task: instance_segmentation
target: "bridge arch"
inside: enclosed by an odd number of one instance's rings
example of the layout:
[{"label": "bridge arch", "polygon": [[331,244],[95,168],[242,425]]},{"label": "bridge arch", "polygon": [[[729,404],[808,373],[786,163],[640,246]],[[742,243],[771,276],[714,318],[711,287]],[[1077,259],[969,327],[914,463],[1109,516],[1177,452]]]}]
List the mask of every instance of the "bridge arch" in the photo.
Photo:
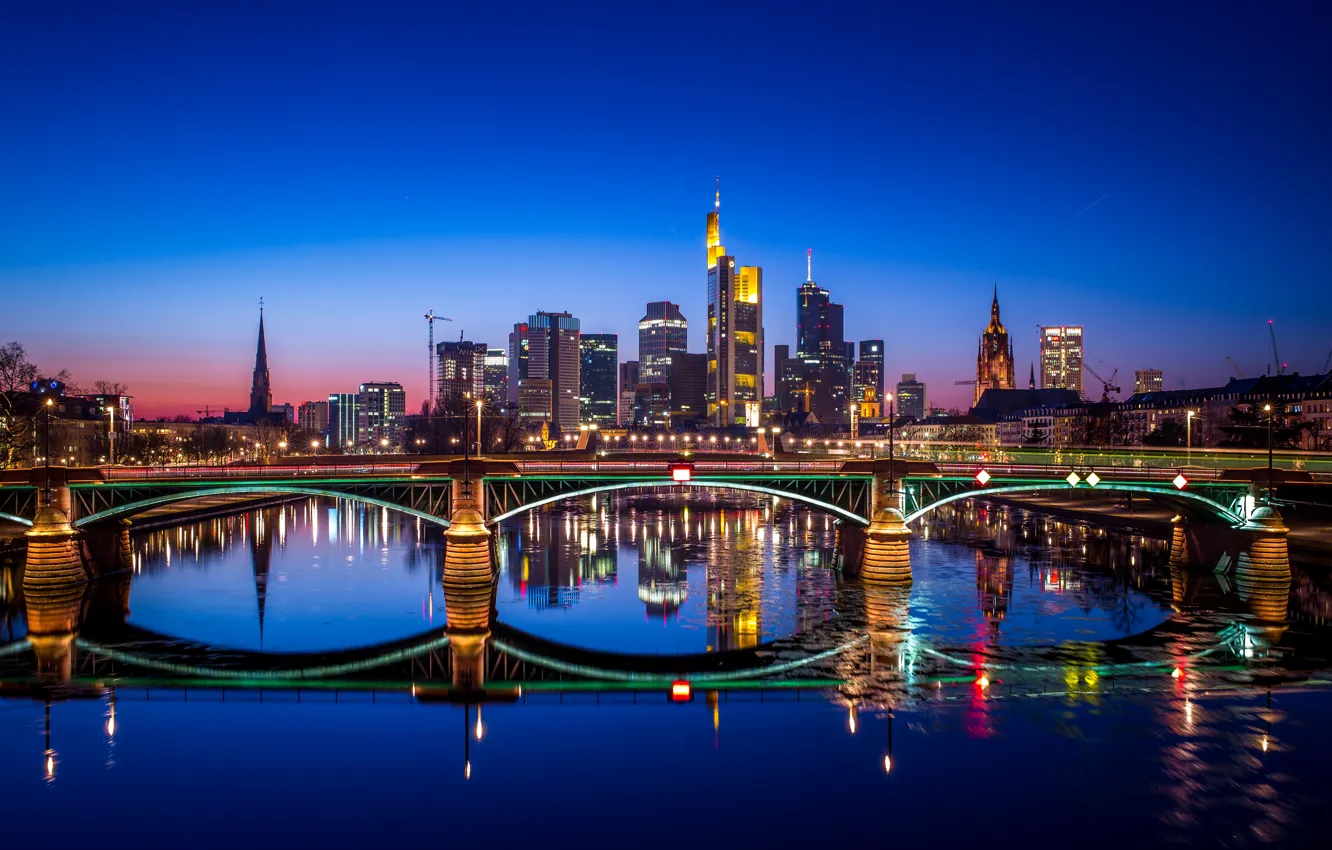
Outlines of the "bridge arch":
[{"label": "bridge arch", "polygon": [[758,493],[800,502],[861,526],[868,526],[870,522],[868,518],[844,507],[808,494],[758,483],[749,483],[726,479],[697,478],[686,482],[678,482],[658,477],[648,479],[621,480],[543,496],[515,506],[488,519],[487,523],[493,525],[536,508],[567,499],[620,490],[641,488],[662,489],[683,486],[698,488],[728,489]]},{"label": "bridge arch", "polygon": [[[1101,482],[1094,490],[1123,491],[1164,498],[1184,500],[1197,505],[1210,514],[1234,526],[1243,525],[1244,520],[1224,505],[1203,495],[1185,490],[1169,490],[1133,484]],[[1046,482],[1004,486],[981,489],[964,490],[938,499],[919,508],[905,517],[905,524],[910,524],[946,504],[967,499],[990,496],[1066,490],[1074,488]]]},{"label": "bridge arch", "polygon": [[221,494],[232,495],[293,495],[345,499],[397,511],[448,528],[449,520],[415,508],[372,496],[352,492],[293,484],[233,484],[229,485],[184,489],[115,506],[81,517],[71,524],[78,529],[111,519],[131,516],[154,507],[205,496]]}]

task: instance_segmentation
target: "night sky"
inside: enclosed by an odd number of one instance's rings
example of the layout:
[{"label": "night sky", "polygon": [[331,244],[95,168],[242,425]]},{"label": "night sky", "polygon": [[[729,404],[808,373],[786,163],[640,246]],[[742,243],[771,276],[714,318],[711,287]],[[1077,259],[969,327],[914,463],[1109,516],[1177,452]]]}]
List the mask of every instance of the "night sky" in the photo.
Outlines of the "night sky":
[{"label": "night sky", "polygon": [[1299,373],[1319,372],[1332,346],[1332,12],[1327,3],[1132,3],[820,4],[290,3],[72,3],[11,1],[0,12],[0,341],[21,340],[43,369],[129,383],[140,417],[247,403],[259,297],[264,297],[275,401],[297,404],[371,380],[402,380],[414,409],[426,391],[426,308],[457,318],[436,332],[504,346],[509,327],[539,309],[573,311],[585,332],[619,332],[622,359],[632,359],[645,300],[675,300],[690,320],[691,350],[703,351],[706,308],[704,221],[720,173],[722,241],[740,262],[765,268],[767,346],[794,342],[794,299],[812,246],[815,279],[847,306],[847,338],[886,338],[888,380],[917,371],[936,405],[966,404],[977,345],[996,282],[1024,386],[1040,323],[1086,324],[1088,363],[1130,390],[1134,368],[1164,368],[1167,388],[1224,384],[1231,355],[1251,377],[1271,363],[1266,322],[1275,319],[1282,357]]}]

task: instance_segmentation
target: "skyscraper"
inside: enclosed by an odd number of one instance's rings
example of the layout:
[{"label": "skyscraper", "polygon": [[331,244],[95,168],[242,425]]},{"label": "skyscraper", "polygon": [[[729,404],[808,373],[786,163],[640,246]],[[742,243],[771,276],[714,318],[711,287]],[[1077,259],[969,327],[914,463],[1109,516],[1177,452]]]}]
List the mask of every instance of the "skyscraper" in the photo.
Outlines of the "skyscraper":
[{"label": "skyscraper", "polygon": [[973,407],[986,389],[1015,389],[1012,344],[1008,333],[1001,322],[996,284],[993,297],[990,321],[982,335],[978,344],[976,383],[973,401]]},{"label": "skyscraper", "polygon": [[353,393],[331,393],[328,398],[328,424],[326,438],[326,444],[328,448],[346,452],[356,447],[359,420],[357,394]]},{"label": "skyscraper", "polygon": [[368,382],[360,385],[357,400],[357,442],[374,450],[385,448],[399,449],[402,445],[406,411],[405,393],[399,382]]},{"label": "skyscraper", "polygon": [[714,210],[707,214],[707,289],[708,293],[707,346],[709,384],[707,394],[708,416],[715,425],[739,424],[757,426],[761,413],[763,385],[762,269],[758,267],[737,267],[734,257],[727,255],[719,240],[719,191]]},{"label": "skyscraper", "polygon": [[580,364],[581,360],[579,320],[568,313],[540,311],[529,317],[527,325],[528,353],[526,370],[528,379],[546,380],[550,382],[550,403],[548,414],[550,421],[560,430],[577,430],[579,422]]},{"label": "skyscraper", "polygon": [[507,367],[508,371],[507,386],[506,390],[510,404],[518,406],[520,382],[529,377],[530,338],[531,334],[527,323],[516,323],[508,339],[509,346]]},{"label": "skyscraper", "polygon": [[324,435],[328,428],[329,418],[329,406],[327,401],[306,401],[299,406],[298,413],[298,424],[301,429],[315,435]]},{"label": "skyscraper", "polygon": [[1041,375],[1041,388],[1054,389],[1070,389],[1083,396],[1083,326],[1042,326],[1040,342]]},{"label": "skyscraper", "polygon": [[783,380],[784,364],[790,357],[790,345],[774,345],[772,365],[775,370],[774,393],[777,411],[784,412],[791,410],[794,406],[787,382]]},{"label": "skyscraper", "polygon": [[437,399],[449,409],[457,409],[461,403],[471,403],[485,396],[485,362],[488,349],[486,344],[460,340],[439,342],[436,347],[438,360],[438,380]]},{"label": "skyscraper", "polygon": [[808,386],[810,392],[808,408],[824,425],[849,421],[851,365],[847,358],[848,345],[844,338],[844,307],[831,301],[829,292],[812,280],[812,251],[807,254],[807,279],[797,290],[797,357],[802,363],[803,379],[795,378]]},{"label": "skyscraper", "polygon": [[503,408],[508,405],[509,363],[509,356],[504,348],[488,348],[485,358],[484,373],[485,394],[487,402],[492,408]]},{"label": "skyscraper", "polygon": [[1135,371],[1134,393],[1162,392],[1163,388],[1163,371],[1158,369],[1143,369]]},{"label": "skyscraper", "polygon": [[896,411],[899,416],[906,417],[912,417],[918,421],[925,418],[926,402],[926,385],[918,381],[915,373],[902,374],[901,379],[896,386]]},{"label": "skyscraper", "polygon": [[667,371],[669,378],[670,425],[674,428],[684,423],[694,421],[706,416],[707,355],[675,352],[667,357]]},{"label": "skyscraper", "polygon": [[638,323],[639,360],[641,376],[640,381],[646,383],[665,382],[669,379],[662,364],[670,354],[687,352],[687,335],[688,323],[677,305],[668,301],[648,302],[644,316]]},{"label": "skyscraper", "polygon": [[579,375],[580,387],[581,423],[594,423],[603,428],[615,425],[617,420],[618,396],[617,392],[618,338],[617,334],[581,334],[580,345],[581,362]]},{"label": "skyscraper", "polygon": [[[883,399],[885,386],[884,367],[884,354],[885,350],[884,341],[880,339],[862,340],[859,344],[859,357],[857,362],[867,364],[862,370],[863,375],[876,375],[875,392],[876,398]],[[863,400],[858,393],[857,383],[862,388],[866,383],[853,381],[853,393],[857,401]]]},{"label": "skyscraper", "polygon": [[271,414],[272,400],[269,369],[267,363],[263,313],[263,309],[261,304],[255,365],[253,374],[248,413],[252,421],[267,419]]},{"label": "skyscraper", "polygon": [[617,425],[627,427],[634,424],[634,418],[633,413],[636,387],[639,382],[640,366],[639,360],[621,362],[619,366],[619,398],[617,410]]}]

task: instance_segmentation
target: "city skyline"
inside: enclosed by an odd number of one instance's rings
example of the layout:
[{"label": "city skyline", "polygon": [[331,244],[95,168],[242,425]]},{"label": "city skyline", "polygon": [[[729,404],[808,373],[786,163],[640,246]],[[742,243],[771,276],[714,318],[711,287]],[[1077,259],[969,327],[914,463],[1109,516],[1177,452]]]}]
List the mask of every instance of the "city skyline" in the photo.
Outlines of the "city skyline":
[{"label": "city skyline", "polygon": [[[719,173],[726,206],[722,237],[731,254],[764,269],[765,393],[773,393],[774,345],[795,345],[794,295],[812,245],[821,283],[847,306],[846,339],[885,339],[885,374],[917,373],[936,405],[966,407],[971,350],[993,284],[1001,288],[1020,386],[1035,359],[1037,325],[1085,325],[1095,370],[1163,368],[1166,388],[1216,386],[1233,376],[1227,357],[1255,377],[1271,362],[1265,322],[1274,318],[1283,360],[1302,375],[1321,371],[1332,342],[1318,317],[1332,311],[1324,237],[1332,216],[1323,202],[1332,180],[1317,144],[1329,130],[1329,57],[1318,46],[1322,27],[1296,13],[1257,22],[1222,8],[1201,16],[1123,13],[1108,21],[1081,10],[991,12],[990,27],[957,30],[907,13],[831,14],[812,20],[720,10],[715,23],[760,32],[780,57],[796,44],[809,61],[791,67],[775,58],[713,69],[717,91],[747,94],[737,115],[773,132],[698,140],[676,127],[695,119],[698,63],[711,43],[679,21],[648,28],[631,61],[592,13],[553,56],[542,52],[541,15],[485,51],[463,44],[453,57],[400,21],[340,19],[300,40],[302,56],[273,56],[242,14],[199,28],[203,12],[169,9],[153,34],[92,8],[89,27],[69,31],[49,9],[29,8],[14,16],[17,48],[0,60],[18,84],[0,99],[23,131],[0,141],[11,169],[0,205],[0,290],[58,293],[95,317],[91,332],[30,301],[21,321],[0,322],[0,339],[21,341],[44,371],[125,382],[145,417],[247,405],[257,299],[264,297],[273,402],[298,405],[373,379],[403,382],[411,409],[426,397],[425,308],[456,318],[439,332],[501,347],[513,323],[536,310],[571,311],[587,332],[619,334],[622,361],[636,358],[635,323],[647,301],[671,300],[691,319],[688,351],[703,352],[705,304],[698,278],[699,222]],[[457,93],[448,114],[553,129],[537,143],[516,132],[488,151],[407,105],[435,86]],[[372,43],[364,57],[333,60],[323,51],[359,28]],[[260,68],[221,76],[218,63],[236,49],[257,54]],[[65,115],[99,115],[97,145],[68,132]],[[303,16],[280,10],[266,24],[277,37],[301,31]],[[532,50],[551,80],[529,92],[535,58],[489,73]],[[137,103],[147,72],[172,109]],[[472,9],[467,23],[484,33],[502,26],[492,11]],[[588,93],[610,91],[618,104],[613,125]],[[341,345],[370,326],[380,342]],[[340,141],[359,122],[382,132]],[[268,132],[276,113],[291,108],[290,123]],[[614,287],[601,283],[606,265],[621,269]],[[819,131],[791,142],[794,125]],[[70,50],[100,61],[69,63]],[[552,172],[547,142],[563,159]],[[474,91],[451,83],[484,79]]]}]

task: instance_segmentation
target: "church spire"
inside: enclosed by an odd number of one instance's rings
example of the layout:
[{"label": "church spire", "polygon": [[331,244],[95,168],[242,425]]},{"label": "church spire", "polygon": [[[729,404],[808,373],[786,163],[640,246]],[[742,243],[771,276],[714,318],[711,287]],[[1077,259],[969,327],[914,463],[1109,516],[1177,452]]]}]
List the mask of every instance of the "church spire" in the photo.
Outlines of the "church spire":
[{"label": "church spire", "polygon": [[1030,363],[1029,384],[1029,389],[1034,390],[1036,389],[1036,385],[1034,373],[1034,362]]},{"label": "church spire", "polygon": [[266,354],[266,346],[263,316],[263,302],[260,298],[260,316],[256,356],[250,397],[249,412],[250,416],[266,416],[270,413],[272,405],[272,398],[269,372]]}]

